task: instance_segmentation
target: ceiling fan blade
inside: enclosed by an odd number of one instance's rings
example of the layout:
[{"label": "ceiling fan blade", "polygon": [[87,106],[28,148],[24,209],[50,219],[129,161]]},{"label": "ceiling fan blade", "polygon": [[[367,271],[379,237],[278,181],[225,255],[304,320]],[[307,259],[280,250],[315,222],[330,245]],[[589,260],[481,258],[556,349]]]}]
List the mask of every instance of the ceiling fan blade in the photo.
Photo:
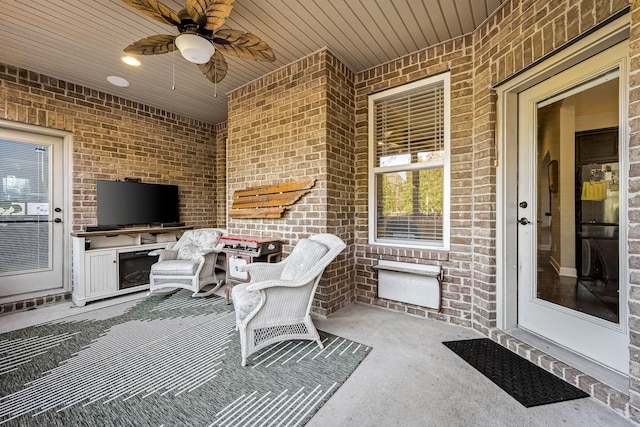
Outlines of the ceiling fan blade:
[{"label": "ceiling fan blade", "polygon": [[198,66],[201,71],[205,76],[205,77],[213,83],[218,83],[226,76],[228,67],[224,56],[217,50],[208,62],[204,64],[199,64]]},{"label": "ceiling fan blade", "polygon": [[230,14],[233,7],[234,0],[187,0],[186,4],[186,8],[192,20],[202,28],[212,31],[215,31],[222,26]]},{"label": "ceiling fan blade", "polygon": [[275,54],[268,44],[255,35],[238,30],[227,29],[223,29],[216,32],[213,36],[213,41],[217,49],[227,54],[246,59],[251,59],[259,61],[271,62],[275,61]]},{"label": "ceiling fan blade", "polygon": [[176,50],[175,41],[175,35],[155,35],[137,41],[128,46],[123,51],[131,54],[144,55],[163,54],[171,51]]},{"label": "ceiling fan blade", "polygon": [[156,0],[123,0],[124,3],[140,11],[144,14],[163,23],[175,26],[179,25],[181,21],[177,14],[172,10],[162,3]]}]

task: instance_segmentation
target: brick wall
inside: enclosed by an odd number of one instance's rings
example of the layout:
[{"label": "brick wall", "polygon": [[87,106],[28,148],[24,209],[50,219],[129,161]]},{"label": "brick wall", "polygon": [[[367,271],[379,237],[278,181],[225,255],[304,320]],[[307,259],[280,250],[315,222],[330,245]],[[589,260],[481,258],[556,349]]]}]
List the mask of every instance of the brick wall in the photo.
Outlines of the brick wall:
[{"label": "brick wall", "polygon": [[326,147],[327,165],[326,178],[327,182],[326,203],[326,232],[338,235],[346,242],[347,248],[337,258],[323,276],[321,289],[322,295],[319,297],[321,312],[328,314],[352,302],[355,298],[353,282],[355,278],[353,245],[354,239],[354,221],[355,207],[352,201],[355,195],[354,176],[354,154],[353,145],[355,114],[354,105],[354,74],[334,56],[327,52],[323,52],[327,74],[326,97]]},{"label": "brick wall", "polygon": [[[452,40],[365,71],[356,75],[356,209],[356,297],[359,301],[421,316],[425,316],[473,327],[486,334],[495,326],[496,312],[495,295],[496,267],[495,253],[496,183],[495,167],[496,121],[496,99],[492,86],[516,73],[627,6],[627,1],[554,1],[514,0],[509,2],[472,35]],[[451,251],[430,251],[408,250],[368,245],[367,99],[367,94],[447,71],[451,71],[452,104],[451,161]],[[381,258],[409,262],[442,264],[445,271],[442,312],[438,313],[412,305],[377,299],[377,274],[370,268]]]},{"label": "brick wall", "polygon": [[[352,207],[348,202],[353,196],[353,155],[351,146],[353,119],[352,74],[327,51],[321,51],[304,58],[229,94],[227,162],[227,200],[230,207],[234,191],[254,186],[280,183],[307,178],[316,178],[313,190],[295,204],[279,219],[229,219],[227,225],[231,233],[279,237],[284,243],[284,252],[288,254],[299,239],[315,233],[332,232],[349,242],[352,237]],[[314,311],[325,315],[353,300],[352,287],[353,258],[346,250],[326,271],[318,288],[314,302]]]},{"label": "brick wall", "polygon": [[[528,66],[625,7],[626,1],[510,1],[473,34],[440,44],[357,74],[346,73],[339,81],[353,81],[355,99],[352,113],[345,109],[318,111],[318,97],[324,97],[322,56],[332,57],[326,52],[312,55],[231,94],[229,108],[228,201],[234,191],[248,186],[271,183],[324,172],[300,157],[320,128],[321,141],[313,157],[325,161],[331,146],[323,121],[332,124],[353,113],[353,145],[341,156],[353,156],[352,168],[346,161],[341,166],[353,174],[353,193],[343,186],[345,195],[352,195],[353,202],[341,206],[338,199],[330,198],[328,203],[312,198],[305,199],[302,206],[298,205],[282,220],[235,221],[230,224],[234,232],[267,233],[295,241],[297,236],[318,231],[312,225],[315,218],[319,224],[331,222],[328,216],[340,209],[347,225],[349,215],[353,214],[352,252],[355,257],[355,297],[358,301],[475,328],[486,334],[496,325],[496,252],[495,235],[496,202],[495,147],[496,101],[492,86]],[[451,167],[451,247],[449,251],[426,251],[368,245],[367,94],[444,72],[451,71],[452,99]],[[377,275],[371,267],[381,258],[400,261],[443,265],[445,272],[442,312],[438,312],[420,307],[377,298]],[[325,297],[321,288],[315,300],[322,312],[333,312],[336,299]],[[344,170],[328,170],[327,183],[319,181],[313,194],[328,192],[332,177],[343,176]],[[290,145],[297,140],[300,148],[294,154]],[[351,135],[351,130],[346,130],[335,135]]]},{"label": "brick wall", "polygon": [[[471,327],[471,282],[473,250],[471,231],[473,190],[472,154],[474,149],[472,135],[473,40],[471,35],[444,43],[371,69],[356,75],[356,122],[355,126],[356,214],[356,297],[358,301],[420,316],[435,318]],[[367,118],[368,94],[390,88],[447,71],[451,72],[451,238],[449,251],[407,249],[368,245],[368,123]],[[380,259],[426,264],[441,264],[445,272],[443,291],[442,309],[440,313],[422,307],[377,298],[377,274],[372,267]]]},{"label": "brick wall", "polygon": [[73,134],[73,231],[97,223],[96,210],[96,179],[122,179],[126,177],[139,177],[144,182],[176,184],[180,188],[181,220],[196,227],[216,225],[215,184],[215,133],[212,125],[180,116],[91,89],[4,64],[0,64],[0,107],[0,118],[68,131]]},{"label": "brick wall", "polygon": [[[224,184],[218,189],[218,176],[224,173],[223,163],[218,158],[220,144],[224,139],[224,126],[217,127],[74,84],[0,63],[0,118],[23,123],[69,131],[73,136],[73,175],[72,179],[73,215],[72,230],[81,230],[84,226],[97,224],[96,201],[96,179],[122,179],[126,177],[136,177],[145,182],[176,184],[180,188],[180,219],[193,227],[217,226],[219,219],[216,198],[223,194]],[[40,298],[36,300],[5,307],[4,311],[56,301]]]},{"label": "brick wall", "polygon": [[[495,175],[491,164],[495,158],[496,100],[492,87],[529,66],[552,54],[572,40],[588,31],[628,6],[627,0],[607,1],[601,0],[579,1],[558,0],[550,1],[512,0],[474,34],[474,137],[474,214],[473,239],[476,249],[473,259],[472,294],[474,327],[484,333],[488,331],[497,340],[547,370],[588,392],[594,397],[623,415],[638,421],[637,410],[638,404],[633,402],[634,389],[638,388],[638,372],[631,363],[630,378],[631,400],[625,394],[510,337],[494,329],[496,312],[495,297],[495,196]],[[636,329],[631,317],[629,324],[632,338]],[[631,354],[632,361],[634,356],[633,348]]]},{"label": "brick wall", "polygon": [[629,161],[629,206],[628,210],[629,230],[628,240],[629,262],[628,260],[630,290],[629,295],[630,363],[630,414],[633,421],[640,422],[640,1],[632,0],[630,48],[630,60],[629,115],[630,136],[628,157]]},{"label": "brick wall", "polygon": [[227,121],[214,126],[215,153],[214,151],[215,163],[214,169],[215,177],[215,210],[216,216],[215,221],[216,227],[226,228],[226,181],[226,151],[227,129]]},{"label": "brick wall", "polygon": [[[496,325],[496,176],[494,162],[496,158],[496,99],[493,86],[527,67],[628,6],[628,1],[513,0],[508,2],[490,19],[473,34],[398,59],[356,75],[356,127],[355,131],[356,173],[356,297],[358,301],[420,316],[434,318],[475,328],[485,334],[499,335],[493,329]],[[451,70],[452,107],[451,167],[451,251],[424,251],[368,245],[367,94],[440,73]],[[377,274],[370,268],[380,259],[429,264],[438,263],[444,267],[445,279],[441,313],[408,304],[377,299]],[[631,417],[637,421],[640,404],[640,370],[637,332],[640,327],[638,319],[640,273],[632,271],[631,314],[629,325],[631,330]],[[627,415],[625,396],[581,373],[580,386],[617,411]],[[640,99],[632,86],[630,111],[632,130],[640,131],[640,124],[633,122],[638,110],[632,102]],[[638,240],[637,217],[632,208],[630,212],[631,230],[630,241]],[[549,370],[564,369],[576,376],[575,370],[546,357]],[[636,182],[640,169],[631,166],[631,192],[640,188]],[[631,266],[640,266],[640,258],[631,242]],[[636,138],[632,136],[630,159],[638,159]],[[632,57],[637,56],[639,47],[631,36]],[[634,21],[637,25],[639,2],[633,1]],[[639,205],[631,193],[630,206]],[[631,81],[638,86],[633,69]],[[633,33],[636,37],[640,30],[634,29]],[[631,60],[637,69],[639,62]],[[516,340],[504,338],[511,344]]]},{"label": "brick wall", "polygon": [[501,10],[474,34],[474,134],[473,138],[474,200],[473,242],[476,249],[473,260],[473,278],[474,326],[485,333],[495,325],[495,208],[495,175],[493,165],[495,157],[496,100],[492,87],[525,68],[551,54],[571,40],[628,6],[627,0],[605,1],[573,1],[565,0],[547,1],[515,0],[506,3]]}]

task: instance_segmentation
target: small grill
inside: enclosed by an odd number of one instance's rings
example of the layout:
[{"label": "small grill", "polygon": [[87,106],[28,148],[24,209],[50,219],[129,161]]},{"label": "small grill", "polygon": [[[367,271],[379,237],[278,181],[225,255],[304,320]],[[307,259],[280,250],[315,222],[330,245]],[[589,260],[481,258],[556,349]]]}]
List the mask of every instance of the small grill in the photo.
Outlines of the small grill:
[{"label": "small grill", "polygon": [[223,251],[226,255],[226,278],[228,283],[248,282],[250,279],[248,273],[241,271],[241,267],[253,262],[279,262],[282,252],[282,243],[276,238],[236,235],[221,236],[220,241],[224,244]]}]

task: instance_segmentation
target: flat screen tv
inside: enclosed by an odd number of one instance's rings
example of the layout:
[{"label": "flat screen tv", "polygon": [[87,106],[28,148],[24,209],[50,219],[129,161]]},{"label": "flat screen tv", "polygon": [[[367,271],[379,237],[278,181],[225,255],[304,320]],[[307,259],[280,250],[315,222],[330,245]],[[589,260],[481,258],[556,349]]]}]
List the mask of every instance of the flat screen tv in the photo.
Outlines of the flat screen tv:
[{"label": "flat screen tv", "polygon": [[97,213],[99,226],[108,226],[173,223],[179,222],[179,202],[178,187],[173,185],[120,181],[97,180]]}]

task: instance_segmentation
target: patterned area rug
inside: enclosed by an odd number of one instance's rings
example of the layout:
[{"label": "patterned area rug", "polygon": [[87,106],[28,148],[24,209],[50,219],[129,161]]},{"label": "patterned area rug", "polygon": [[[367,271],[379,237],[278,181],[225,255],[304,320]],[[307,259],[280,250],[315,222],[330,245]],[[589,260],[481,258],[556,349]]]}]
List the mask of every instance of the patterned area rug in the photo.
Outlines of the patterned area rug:
[{"label": "patterned area rug", "polygon": [[181,290],[170,295],[159,295],[0,335],[0,426],[289,426],[304,425],[352,373],[369,352],[371,348],[343,338],[320,332],[325,347],[322,351],[316,343],[308,341],[290,341],[274,345],[250,357],[246,367],[241,367],[240,345],[232,306],[219,297],[191,298],[189,292]]}]

